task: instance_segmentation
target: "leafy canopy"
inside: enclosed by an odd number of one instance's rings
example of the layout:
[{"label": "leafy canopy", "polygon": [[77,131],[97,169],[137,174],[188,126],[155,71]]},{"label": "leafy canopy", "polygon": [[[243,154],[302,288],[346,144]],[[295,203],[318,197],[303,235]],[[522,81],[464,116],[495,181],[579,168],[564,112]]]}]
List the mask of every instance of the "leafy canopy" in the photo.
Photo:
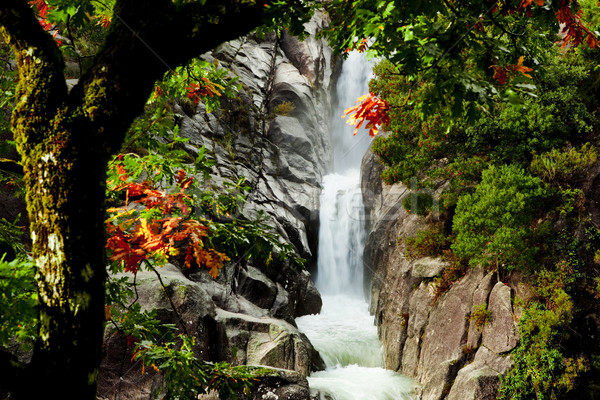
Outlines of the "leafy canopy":
[{"label": "leafy canopy", "polygon": [[351,49],[366,50],[371,56],[386,57],[415,88],[420,81],[432,82],[415,105],[422,120],[446,107],[450,112],[446,117],[447,122],[466,115],[471,118],[488,111],[492,103],[499,98],[515,102],[515,93],[535,94],[535,86],[529,82],[537,66],[544,63],[545,49],[559,41],[563,47],[585,45],[590,48],[597,48],[598,36],[584,22],[584,15],[578,2],[569,0],[549,1],[514,0],[493,2],[473,0],[458,2],[439,0],[432,1],[366,0],[334,0],[325,5],[332,16],[332,24],[327,32],[334,47],[341,52]]}]

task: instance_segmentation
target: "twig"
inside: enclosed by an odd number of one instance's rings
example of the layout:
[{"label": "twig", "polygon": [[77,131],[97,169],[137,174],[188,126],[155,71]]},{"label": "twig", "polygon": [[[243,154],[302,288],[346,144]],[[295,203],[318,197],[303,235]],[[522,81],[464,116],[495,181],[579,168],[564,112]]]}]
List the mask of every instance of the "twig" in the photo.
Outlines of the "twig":
[{"label": "twig", "polygon": [[164,292],[176,316],[179,320],[182,326],[182,329],[185,335],[189,336],[185,324],[185,322],[179,313],[177,309],[172,300],[171,296],[168,294],[167,289],[163,282],[162,278],[156,269],[152,264],[148,263],[148,265],[152,271],[156,274]]}]

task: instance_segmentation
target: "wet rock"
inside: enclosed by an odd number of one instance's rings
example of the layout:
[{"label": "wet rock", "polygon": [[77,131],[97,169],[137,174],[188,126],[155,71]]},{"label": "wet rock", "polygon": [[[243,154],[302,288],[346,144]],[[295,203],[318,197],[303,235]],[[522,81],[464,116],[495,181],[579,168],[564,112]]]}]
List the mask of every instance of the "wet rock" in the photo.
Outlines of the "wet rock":
[{"label": "wet rock", "polygon": [[258,269],[248,265],[246,268],[241,269],[238,277],[237,294],[245,298],[249,301],[261,308],[266,309],[270,309],[275,301],[278,292],[276,284],[272,282],[269,278]]},{"label": "wet rock", "polygon": [[226,349],[236,349],[233,354],[228,354],[224,351],[220,354],[220,358],[227,360],[237,365],[266,365],[271,367],[294,370],[306,376],[312,371],[322,367],[314,349],[306,337],[299,332],[297,328],[283,321],[271,318],[258,318],[243,314],[233,313],[218,309],[216,320],[220,328],[219,348]]},{"label": "wet rock", "polygon": [[405,316],[408,321],[407,330],[407,338],[405,342],[402,354],[402,367],[401,371],[404,375],[411,376],[415,376],[418,364],[422,340],[423,332],[428,320],[431,307],[434,297],[432,285],[422,282],[419,286],[413,293],[410,299],[409,307],[409,311]]},{"label": "wet rock", "polygon": [[467,317],[471,310],[472,293],[474,292],[483,276],[482,270],[471,269],[461,281],[453,285],[448,292],[438,299],[436,304],[429,317],[429,321],[425,329],[418,368],[417,379],[423,384],[428,384],[434,376],[439,376],[450,373],[449,368],[460,361],[463,356],[463,346],[466,341],[468,330]]},{"label": "wet rock", "polygon": [[287,370],[275,369],[270,369],[259,376],[251,397],[242,397],[242,400],[245,398],[255,400],[307,400],[311,397],[308,382],[304,376],[296,372]]},{"label": "wet rock", "polygon": [[456,369],[457,364],[457,360],[447,360],[442,362],[433,369],[432,368],[428,376],[428,380],[424,382],[421,391],[420,400],[442,400],[447,394],[450,389],[453,375],[453,370]]}]

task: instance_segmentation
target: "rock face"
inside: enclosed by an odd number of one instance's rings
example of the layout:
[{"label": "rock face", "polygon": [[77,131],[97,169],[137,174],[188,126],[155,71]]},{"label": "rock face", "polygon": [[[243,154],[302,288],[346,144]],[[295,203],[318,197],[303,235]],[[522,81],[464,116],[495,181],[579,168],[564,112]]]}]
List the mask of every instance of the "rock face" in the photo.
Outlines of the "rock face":
[{"label": "rock face", "polygon": [[[321,179],[332,162],[330,136],[327,128],[330,117],[331,91],[334,87],[334,58],[326,42],[309,37],[303,43],[285,33],[279,39],[272,35],[261,41],[253,37],[246,37],[223,45],[205,58],[215,59],[239,76],[243,87],[235,99],[224,99],[222,109],[206,114],[201,103],[192,114],[179,103],[176,107],[180,116],[180,136],[188,138],[187,149],[193,156],[204,145],[208,154],[217,163],[213,169],[213,180],[217,184],[226,179],[234,181],[245,176],[247,185],[252,187],[243,215],[250,217],[262,209],[271,219],[268,224],[274,225],[284,238],[292,243],[302,257],[313,260],[316,254],[319,200]],[[317,14],[307,26],[308,31],[314,33],[327,22],[325,15]]]},{"label": "rock face", "polygon": [[[241,214],[250,219],[262,211],[270,218],[268,222],[283,238],[294,246],[297,254],[311,262],[315,262],[318,225],[320,183],[331,162],[331,147],[327,127],[330,116],[330,99],[335,77],[334,58],[325,41],[309,38],[302,42],[284,33],[280,39],[272,35],[261,40],[251,36],[225,44],[204,58],[217,61],[240,77],[242,88],[235,99],[225,99],[220,110],[207,114],[202,104],[195,106],[183,100],[175,105],[181,136],[190,139],[183,146],[191,156],[196,156],[202,146],[215,162],[209,183],[221,188],[224,180],[237,181],[241,176],[252,189]],[[261,380],[252,398],[306,399],[310,397],[306,376],[312,371],[323,367],[323,362],[306,337],[298,331],[294,321],[297,316],[320,312],[321,299],[307,271],[298,271],[285,263],[260,268],[250,263],[225,267],[216,281],[204,271],[184,274],[177,266],[168,265],[158,270],[162,284],[153,272],[138,272],[137,292],[144,309],[158,309],[158,317],[165,322],[172,323],[196,338],[197,356],[202,359],[216,361],[224,360],[236,364],[262,365],[280,369],[278,373]],[[149,399],[163,378],[151,371],[141,375],[142,366],[131,362],[131,349],[122,336],[109,334],[106,341],[106,351],[100,375],[100,398]],[[326,21],[325,16],[318,13],[306,27],[314,34]]]},{"label": "rock face", "polygon": [[[384,347],[385,366],[414,378],[420,384],[421,400],[464,399],[496,399],[500,376],[510,368],[512,361],[506,354],[516,346],[518,341],[518,329],[511,302],[511,287],[495,280],[495,275],[476,268],[469,269],[465,276],[438,297],[434,278],[439,277],[448,265],[439,259],[426,257],[414,260],[406,258],[404,240],[427,228],[436,216],[435,212],[427,218],[408,213],[402,206],[402,200],[411,193],[402,185],[383,186],[379,177],[381,167],[376,156],[369,152],[363,159],[362,172],[362,190],[367,211],[369,231],[364,255],[371,291],[371,311],[374,315]],[[489,318],[483,327],[468,318],[474,310],[478,310],[486,303]],[[444,190],[442,185],[434,195]]]}]

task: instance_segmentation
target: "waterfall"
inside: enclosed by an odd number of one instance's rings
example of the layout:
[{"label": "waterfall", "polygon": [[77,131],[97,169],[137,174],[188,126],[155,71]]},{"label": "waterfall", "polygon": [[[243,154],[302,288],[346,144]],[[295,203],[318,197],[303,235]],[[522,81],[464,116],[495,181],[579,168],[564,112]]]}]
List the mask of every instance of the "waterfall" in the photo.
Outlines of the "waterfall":
[{"label": "waterfall", "polygon": [[358,169],[349,170],[344,174],[333,173],[324,177],[321,197],[319,241],[317,267],[318,274],[316,284],[322,294],[328,295],[345,293],[351,295],[358,295],[362,292],[363,262],[362,256],[365,239],[363,205],[360,184],[360,174]]},{"label": "waterfall", "polygon": [[327,370],[314,373],[308,378],[311,388],[329,396],[334,400],[409,400],[415,398],[413,380],[383,368],[383,350],[363,292],[363,253],[366,236],[364,222],[364,210],[360,185],[360,165],[362,157],[369,145],[370,139],[366,131],[352,135],[353,128],[349,126],[340,118],[345,108],[351,107],[357,98],[368,91],[367,84],[371,74],[371,66],[362,55],[352,52],[343,65],[342,72],[337,84],[338,106],[334,113],[331,124],[334,149],[334,169],[332,173],[324,177],[321,199],[317,278],[316,284],[324,299],[321,314],[300,317],[296,321],[300,330],[306,334],[325,362]]}]

